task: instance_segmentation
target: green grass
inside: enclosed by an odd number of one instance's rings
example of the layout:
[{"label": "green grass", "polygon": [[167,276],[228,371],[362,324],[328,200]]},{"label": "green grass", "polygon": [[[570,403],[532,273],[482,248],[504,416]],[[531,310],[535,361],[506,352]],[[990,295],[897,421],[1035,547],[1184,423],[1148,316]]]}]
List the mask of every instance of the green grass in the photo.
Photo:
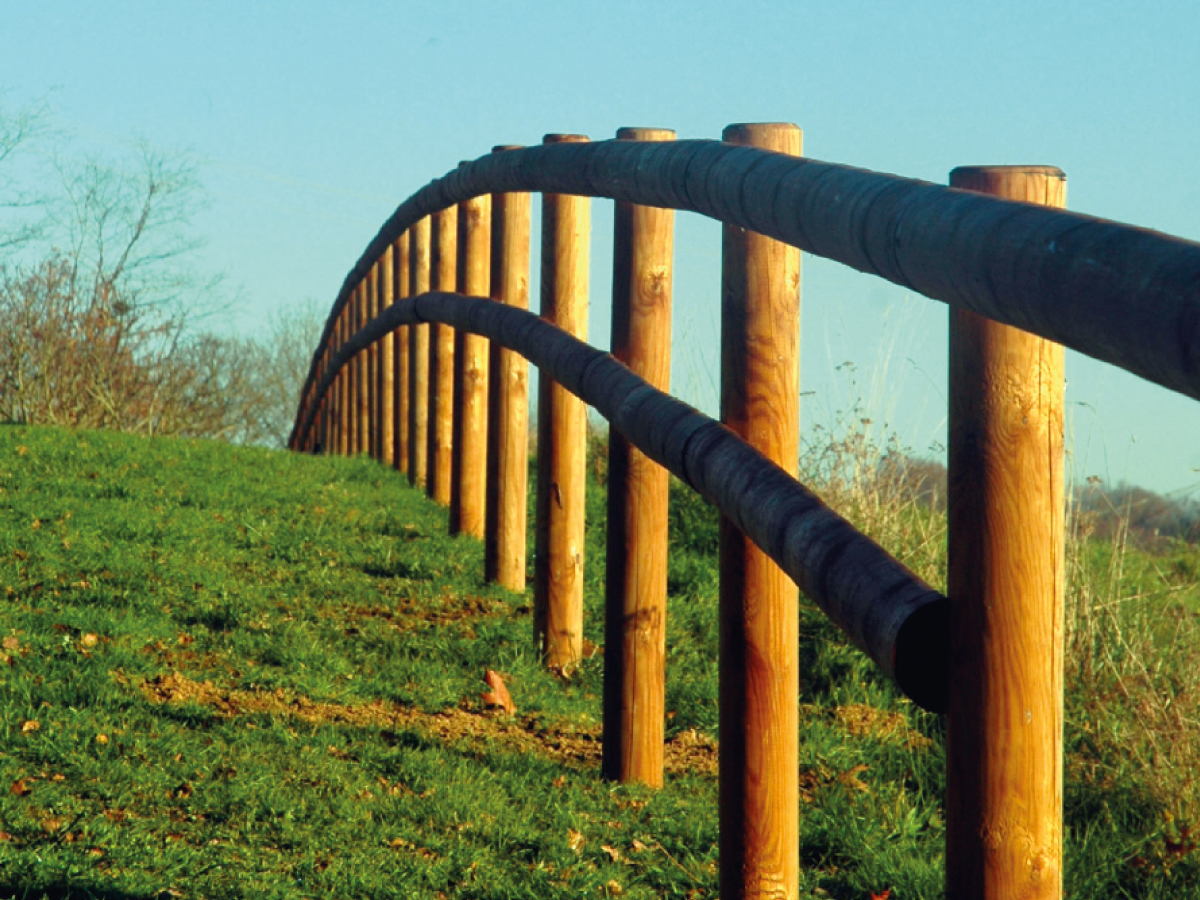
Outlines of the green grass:
[{"label": "green grass", "polygon": [[[309,457],[208,443],[3,426],[0,445],[0,896],[128,898],[299,898],[716,897],[716,522],[709,508],[680,489],[673,492],[668,643],[668,784],[662,791],[614,785],[598,777],[602,656],[591,657],[566,681],[543,670],[533,649],[529,598],[482,583],[482,546],[446,535],[446,513],[373,462]],[[1188,830],[1196,798],[1195,649],[1190,587],[1200,556],[1185,546],[1154,560],[1126,547],[1090,545],[1075,559],[1067,748],[1067,884],[1070,897],[1200,897],[1200,869]],[[891,900],[941,896],[943,831],[941,722],[908,704],[811,607],[802,610],[802,894],[858,900],[890,889]],[[835,500],[919,570],[936,573],[942,551],[938,515],[873,487],[828,481]],[[595,484],[589,499],[586,637],[602,643],[603,493]],[[514,717],[484,707],[485,670],[501,671],[519,709]],[[603,458],[596,457],[592,478],[604,481]]]}]

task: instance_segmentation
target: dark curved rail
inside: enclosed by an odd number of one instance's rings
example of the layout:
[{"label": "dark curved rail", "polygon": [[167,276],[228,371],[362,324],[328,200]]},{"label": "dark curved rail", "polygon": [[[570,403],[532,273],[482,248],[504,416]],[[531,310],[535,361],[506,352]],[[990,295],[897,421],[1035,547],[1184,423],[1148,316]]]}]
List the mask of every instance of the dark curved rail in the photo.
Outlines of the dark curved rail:
[{"label": "dark curved rail", "polygon": [[436,321],[484,336],[522,354],[552,378],[600,412],[628,440],[711,502],[786,571],[807,595],[919,705],[936,713],[945,711],[949,645],[947,600],[821,501],[817,496],[718,422],[653,387],[616,360],[531,313],[484,298],[433,292],[392,305],[345,343],[331,361],[305,417],[301,430],[308,431],[321,398],[341,368],[362,351],[397,327]]},{"label": "dark curved rail", "polygon": [[[1060,210],[1002,200],[914,180],[704,139],[652,144],[617,140],[591,143],[553,144],[494,153],[465,164],[420,190],[397,208],[348,274],[334,306],[331,324],[353,289],[388,245],[423,217],[461,201],[488,193],[526,191],[588,195],[691,211],[753,230],[924,294],[1045,337],[1200,400],[1200,245],[1156,232]],[[305,392],[316,373],[316,357]],[[329,324],[318,347],[326,346]]]}]

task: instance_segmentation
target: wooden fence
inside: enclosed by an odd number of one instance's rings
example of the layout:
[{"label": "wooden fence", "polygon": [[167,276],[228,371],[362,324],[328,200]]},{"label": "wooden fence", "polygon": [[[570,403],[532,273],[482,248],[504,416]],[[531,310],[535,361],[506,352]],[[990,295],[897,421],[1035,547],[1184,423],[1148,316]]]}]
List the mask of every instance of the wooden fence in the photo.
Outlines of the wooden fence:
[{"label": "wooden fence", "polygon": [[[662,129],[622,129],[613,142],[551,134],[539,148],[502,147],[437,179],[400,205],[347,276],[316,350],[290,444],[294,450],[371,454],[450,507],[452,529],[484,538],[486,576],[516,590],[525,589],[526,359],[539,367],[535,596],[535,634],[548,665],[570,667],[582,654],[584,402],[610,421],[603,768],[610,778],[662,783],[667,469],[721,509],[720,800],[722,897],[795,897],[798,877],[798,586],[919,705],[947,715],[947,897],[997,899],[1061,896],[1063,542],[1062,345],[1200,399],[1200,244],[1063,211],[1065,176],[1051,167],[979,167],[954,170],[950,188],[804,159],[795,125],[731,125],[720,141],[679,141]],[[819,254],[951,304],[949,444],[949,593],[953,602],[930,588],[796,481],[800,249]],[[669,367],[673,208],[723,221],[721,424],[666,394]],[[616,199],[611,356],[585,343],[589,201],[590,196]],[[530,192],[542,193],[541,316],[528,312]]]}]

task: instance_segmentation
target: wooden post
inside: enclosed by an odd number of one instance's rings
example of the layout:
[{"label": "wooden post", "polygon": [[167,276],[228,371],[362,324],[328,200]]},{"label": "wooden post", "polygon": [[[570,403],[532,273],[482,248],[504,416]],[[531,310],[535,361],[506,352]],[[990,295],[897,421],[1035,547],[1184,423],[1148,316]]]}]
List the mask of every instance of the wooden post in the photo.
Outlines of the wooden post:
[{"label": "wooden post", "polygon": [[[448,325],[437,323],[432,326],[430,349],[428,460],[427,493],[435,501],[446,506],[450,505],[452,485],[453,399],[455,339],[454,329]],[[453,292],[457,289],[457,230],[458,208],[453,206],[434,214],[433,264],[434,290]]]},{"label": "wooden post", "polygon": [[[798,589],[788,576],[724,518],[720,530],[720,754],[719,761],[721,897],[728,899],[797,897],[799,876],[798,765]],[[799,250],[728,224],[723,229],[721,412],[724,424],[794,476],[797,472],[799,428]],[[793,124],[734,124],[725,129],[723,140],[793,155],[801,154],[801,131]]]},{"label": "wooden post", "polygon": [[[484,538],[487,461],[487,412],[489,369],[489,342],[485,337],[459,330],[455,340],[454,429],[450,523],[450,534],[465,534],[479,538]],[[490,296],[491,195],[483,195],[459,204],[459,241],[458,292],[470,296]]]},{"label": "wooden post", "polygon": [[[337,432],[337,451],[342,457],[350,454],[350,427],[351,419],[349,414],[350,400],[349,382],[352,364],[343,367],[338,374],[338,409]],[[340,311],[336,325],[338,334],[337,347],[338,351],[345,344],[352,298],[347,298],[347,302]]]},{"label": "wooden post", "polygon": [[[329,394],[321,400],[316,420],[315,433],[315,452],[328,452],[329,422],[332,394]],[[328,343],[322,350],[313,385],[319,384],[327,370],[327,365],[329,346]],[[315,395],[315,388],[312,394]]]},{"label": "wooden post", "polygon": [[[399,471],[407,474],[409,459],[412,454],[412,416],[413,392],[412,388],[413,366],[411,358],[413,339],[412,326],[406,325],[391,332],[395,354],[392,360],[392,381],[396,386],[391,408],[392,428],[396,438],[394,465]],[[407,299],[412,265],[412,229],[408,229],[392,245],[392,285],[396,302]]]},{"label": "wooden post", "polygon": [[[551,667],[570,668],[582,658],[584,524],[586,460],[586,405],[546,377],[540,377],[538,394],[538,481],[536,497],[536,544],[534,628],[546,662]],[[543,194],[542,221],[541,316],[579,338],[586,339],[587,319],[587,282],[590,200],[579,195]],[[589,139],[578,135],[546,135],[544,143],[583,142]]]},{"label": "wooden post", "polygon": [[[323,403],[322,414],[321,453],[330,455],[336,453],[336,421],[337,399],[337,386],[335,381],[327,391]],[[331,333],[329,342],[326,347],[323,371],[327,374],[333,351],[333,334]]]},{"label": "wooden post", "polygon": [[[668,473],[610,428],[608,463],[603,771],[608,778],[659,786],[663,784],[668,540]],[[615,206],[611,354],[658,389],[668,391],[670,382],[671,292],[674,211],[619,202]],[[620,140],[673,141],[676,133],[666,129],[622,128],[616,134]]]},{"label": "wooden post", "polygon": [[[350,438],[351,444],[350,455],[355,456],[362,452],[365,431],[364,424],[365,415],[364,374],[366,358],[361,351],[354,356],[351,364],[351,382],[350,386],[352,406],[350,412],[352,422]],[[362,317],[362,284],[360,281],[353,290],[351,316],[348,322],[348,336],[352,337],[361,327]]]},{"label": "wooden post", "polygon": [[[431,364],[430,359],[430,326],[426,324],[410,326],[409,367],[409,455],[408,472],[410,484],[424,490],[427,485],[427,466],[429,442],[429,409]],[[431,265],[431,218],[427,216],[419,220],[411,230],[409,297],[415,297],[427,292],[430,287]]]},{"label": "wooden post", "polygon": [[[356,380],[358,420],[356,454],[369,454],[371,447],[371,407],[370,348],[364,348],[357,356]],[[366,325],[370,317],[368,301],[369,294],[368,279],[364,278],[356,287],[357,315],[354,331],[359,331]]]},{"label": "wooden post", "polygon": [[[384,403],[383,390],[384,382],[391,382],[396,377],[392,367],[395,363],[395,353],[391,346],[391,331],[372,344],[375,353],[370,357],[375,367],[371,378],[371,423],[372,427],[371,438],[372,454],[377,461],[392,464],[391,452],[395,451],[395,434],[390,403]],[[390,244],[371,267],[371,319],[377,318],[384,310],[383,282],[391,277],[392,259]],[[392,445],[392,451],[384,450],[384,419],[388,420],[388,436]],[[384,373],[384,359],[389,361],[388,373]]]},{"label": "wooden post", "polygon": [[[321,439],[322,452],[326,454],[334,453],[337,391],[336,393],[336,382],[327,393],[323,404],[321,426]],[[333,354],[336,337],[336,328],[331,333],[323,354],[322,367],[322,375],[328,372],[329,364]]]},{"label": "wooden post", "polygon": [[[357,425],[357,402],[354,390],[354,376],[357,364],[356,359],[350,359],[343,368],[344,375],[345,435],[344,439],[345,455],[349,456],[353,455],[355,442],[354,436]],[[342,345],[347,342],[353,330],[352,324],[355,316],[355,294],[351,292],[346,301],[342,323],[343,333]]]},{"label": "wooden post", "polygon": [[[379,365],[377,377],[379,428],[380,432],[379,443],[380,461],[389,467],[396,467],[396,448],[397,440],[395,415],[396,395],[396,339],[397,333],[394,329],[380,340]],[[396,299],[395,281],[396,245],[398,241],[386,248],[378,263],[377,290],[377,310],[380,314],[393,305]]]},{"label": "wooden post", "polygon": [[[1030,334],[952,307],[950,330],[948,453],[948,572],[952,644],[947,740],[946,896],[952,900],[1047,900],[1061,897],[1064,529],[1063,435],[1063,347]],[[950,186],[1058,208],[1065,205],[1065,175],[1054,167],[962,167],[951,172]],[[995,265],[1004,266],[1005,247],[995,247]]]},{"label": "wooden post", "polygon": [[[528,449],[528,362],[519,354],[493,342],[490,349],[487,495],[485,533],[485,577],[513,591],[526,590],[526,536]],[[504,193],[492,195],[491,297],[501,303],[524,309],[529,307],[529,288],[531,198],[528,193]],[[501,152],[511,148],[500,146],[492,152]]]},{"label": "wooden post", "polygon": [[[395,329],[384,336],[379,349],[379,437],[380,459],[386,466],[393,468],[397,467],[396,447],[400,438],[396,429],[396,408],[401,395],[398,391],[396,355],[401,332],[409,329]],[[408,233],[402,235],[385,250],[379,260],[379,313],[396,303],[397,297],[396,272],[401,241],[407,246]]]},{"label": "wooden post", "polygon": [[[365,403],[365,412],[362,451],[373,458],[377,458],[377,445],[378,419],[376,383],[376,373],[378,369],[378,342],[374,342],[363,350],[363,399]],[[373,263],[362,283],[362,315],[359,327],[365,327],[374,317],[374,308],[377,265]]]}]

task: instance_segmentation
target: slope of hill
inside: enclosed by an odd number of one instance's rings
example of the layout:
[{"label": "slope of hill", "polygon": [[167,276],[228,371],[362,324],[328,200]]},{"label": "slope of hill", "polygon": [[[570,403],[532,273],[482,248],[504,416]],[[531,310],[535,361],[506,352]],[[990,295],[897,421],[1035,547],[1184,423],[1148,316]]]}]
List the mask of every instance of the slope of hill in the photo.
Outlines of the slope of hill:
[{"label": "slope of hill", "polygon": [[[306,457],[209,443],[3,426],[0,437],[0,895],[34,898],[269,897],[714,897],[716,893],[716,588],[712,510],[680,491],[673,496],[668,693],[668,786],[657,792],[604,782],[598,771],[603,650],[564,679],[543,670],[532,648],[529,598],[483,584],[481,546],[446,536],[445,512],[373,462]],[[1197,629],[1194,615],[1177,601],[1187,593],[1186,556],[1154,587],[1155,558],[1095,542],[1074,558],[1067,776],[1069,895],[1179,897],[1200,892],[1200,863],[1189,827],[1197,798]],[[941,895],[942,724],[904,701],[810,609],[802,620],[803,667],[801,755],[803,887],[808,895],[859,899],[889,891],[892,900]],[[937,512],[867,480],[827,482],[832,500],[935,578],[943,541]],[[602,490],[591,491],[588,557],[589,638],[599,644],[603,549]],[[487,670],[500,673],[517,706],[511,714],[485,701]]]}]

